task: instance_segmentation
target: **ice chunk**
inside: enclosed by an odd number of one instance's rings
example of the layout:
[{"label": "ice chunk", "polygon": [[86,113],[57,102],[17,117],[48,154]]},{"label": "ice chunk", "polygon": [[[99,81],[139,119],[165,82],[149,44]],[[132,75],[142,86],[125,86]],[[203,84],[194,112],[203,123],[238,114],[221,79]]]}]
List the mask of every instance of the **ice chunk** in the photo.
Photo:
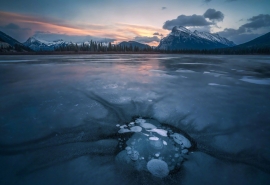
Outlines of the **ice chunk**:
[{"label": "ice chunk", "polygon": [[183,145],[183,147],[188,148],[192,147],[191,146],[191,143],[190,142],[187,138],[180,134],[176,133],[172,134],[171,136],[174,140],[175,142],[181,145],[182,143]]},{"label": "ice chunk", "polygon": [[161,160],[157,159],[154,159],[150,160],[147,164],[147,168],[149,172],[153,175],[157,177],[162,178],[166,177],[169,173],[169,169],[167,163]]}]

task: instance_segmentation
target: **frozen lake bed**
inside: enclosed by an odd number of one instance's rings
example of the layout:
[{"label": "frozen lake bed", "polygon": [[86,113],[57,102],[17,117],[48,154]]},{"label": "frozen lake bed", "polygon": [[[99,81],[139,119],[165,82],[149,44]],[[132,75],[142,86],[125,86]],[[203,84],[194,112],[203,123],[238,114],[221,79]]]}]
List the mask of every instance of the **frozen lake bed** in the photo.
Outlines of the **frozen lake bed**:
[{"label": "frozen lake bed", "polygon": [[270,56],[220,56],[198,55],[114,55],[3,56],[0,57],[0,184],[40,184],[44,185],[55,184],[242,184],[270,184]]}]

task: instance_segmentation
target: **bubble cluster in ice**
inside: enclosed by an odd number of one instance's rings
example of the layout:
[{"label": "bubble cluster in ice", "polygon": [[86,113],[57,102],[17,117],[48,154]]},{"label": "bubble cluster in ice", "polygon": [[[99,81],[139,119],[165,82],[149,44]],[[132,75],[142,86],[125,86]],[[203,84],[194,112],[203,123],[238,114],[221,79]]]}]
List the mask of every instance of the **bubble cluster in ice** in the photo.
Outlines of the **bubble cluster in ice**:
[{"label": "bubble cluster in ice", "polygon": [[122,166],[128,167],[127,168],[139,171],[148,171],[154,176],[162,178],[166,177],[171,172],[179,169],[181,165],[189,151],[188,151],[192,145],[190,141],[183,135],[174,131],[170,128],[168,126],[164,126],[155,120],[153,119],[149,119],[137,118],[132,122],[128,124],[120,126],[121,125],[116,126],[120,128],[118,132],[119,134],[119,148],[120,152],[116,155],[116,162]]}]

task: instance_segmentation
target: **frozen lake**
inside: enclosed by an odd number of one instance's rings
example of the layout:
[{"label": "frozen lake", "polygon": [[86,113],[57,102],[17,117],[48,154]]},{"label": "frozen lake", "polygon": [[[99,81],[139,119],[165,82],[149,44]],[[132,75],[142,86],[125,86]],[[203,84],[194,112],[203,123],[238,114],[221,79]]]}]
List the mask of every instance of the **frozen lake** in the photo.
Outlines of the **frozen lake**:
[{"label": "frozen lake", "polygon": [[[208,184],[239,184],[240,185],[270,184],[270,56],[215,56],[193,55],[148,55],[76,55],[54,56],[0,56],[0,184],[24,185],[35,184],[43,185],[60,184],[70,185],[75,184],[120,184],[124,185],[147,184]],[[158,169],[153,164],[159,165]]]}]

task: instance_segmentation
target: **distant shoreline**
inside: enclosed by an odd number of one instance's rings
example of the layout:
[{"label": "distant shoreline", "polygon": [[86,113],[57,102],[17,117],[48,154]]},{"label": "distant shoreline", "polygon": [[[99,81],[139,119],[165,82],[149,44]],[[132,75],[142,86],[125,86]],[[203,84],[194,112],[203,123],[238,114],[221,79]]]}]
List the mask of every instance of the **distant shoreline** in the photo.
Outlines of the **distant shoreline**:
[{"label": "distant shoreline", "polygon": [[95,52],[81,51],[75,52],[77,51],[60,51],[62,52],[54,51],[44,51],[40,52],[0,52],[0,56],[7,55],[72,55],[76,54],[83,55],[92,55],[113,54],[174,54],[193,55],[270,55],[267,53],[246,53],[242,54],[236,53],[235,54],[229,53],[183,53],[165,52],[129,52],[131,51],[123,52]]},{"label": "distant shoreline", "polygon": [[50,52],[46,51],[41,51],[43,52],[1,52],[0,55],[63,55],[80,54],[162,54],[162,52],[127,52],[97,52],[79,51],[78,52],[72,51],[60,51],[62,52],[54,51]]}]

